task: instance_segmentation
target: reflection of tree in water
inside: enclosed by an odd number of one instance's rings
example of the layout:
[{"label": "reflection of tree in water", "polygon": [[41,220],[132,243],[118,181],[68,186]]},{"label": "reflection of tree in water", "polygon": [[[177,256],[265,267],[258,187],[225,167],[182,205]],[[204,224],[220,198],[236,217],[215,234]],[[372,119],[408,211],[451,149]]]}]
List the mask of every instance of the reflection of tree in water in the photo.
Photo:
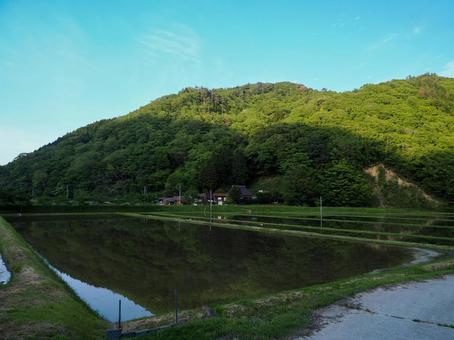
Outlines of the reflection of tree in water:
[{"label": "reflection of tree in water", "polygon": [[15,222],[16,226],[30,243],[58,269],[72,276],[97,286],[105,287],[129,297],[153,311],[161,312],[172,308],[174,287],[179,287],[182,307],[188,308],[216,302],[221,302],[289,289],[348,276],[400,263],[406,255],[402,249],[305,238],[274,236],[253,232],[202,227],[166,222],[135,219],[91,219],[74,217],[70,219],[61,219]]}]

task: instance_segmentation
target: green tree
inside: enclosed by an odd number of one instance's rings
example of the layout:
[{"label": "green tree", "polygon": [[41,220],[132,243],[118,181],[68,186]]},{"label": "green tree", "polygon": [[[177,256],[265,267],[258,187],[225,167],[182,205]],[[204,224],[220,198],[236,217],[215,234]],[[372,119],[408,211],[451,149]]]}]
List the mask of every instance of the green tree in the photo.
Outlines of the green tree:
[{"label": "green tree", "polygon": [[237,203],[237,204],[241,202],[241,192],[238,186],[232,186],[228,193],[229,198],[232,202]]},{"label": "green tree", "polygon": [[286,203],[291,204],[308,204],[313,205],[315,200],[318,195],[317,179],[315,170],[306,165],[302,164],[287,171],[283,178],[284,186],[283,197]]},{"label": "green tree", "polygon": [[320,176],[320,188],[321,194],[326,205],[333,206],[368,206],[370,201],[370,192],[367,181],[363,173],[344,161],[340,161],[326,169]]}]

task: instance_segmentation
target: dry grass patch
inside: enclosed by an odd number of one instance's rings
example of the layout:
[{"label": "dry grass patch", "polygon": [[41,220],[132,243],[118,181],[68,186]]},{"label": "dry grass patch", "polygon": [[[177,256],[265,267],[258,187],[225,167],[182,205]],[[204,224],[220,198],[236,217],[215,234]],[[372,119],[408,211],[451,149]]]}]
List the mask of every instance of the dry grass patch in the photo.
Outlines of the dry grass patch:
[{"label": "dry grass patch", "polygon": [[445,261],[435,263],[427,264],[423,266],[423,269],[427,271],[434,271],[439,270],[450,269],[454,268],[454,259],[450,259]]}]

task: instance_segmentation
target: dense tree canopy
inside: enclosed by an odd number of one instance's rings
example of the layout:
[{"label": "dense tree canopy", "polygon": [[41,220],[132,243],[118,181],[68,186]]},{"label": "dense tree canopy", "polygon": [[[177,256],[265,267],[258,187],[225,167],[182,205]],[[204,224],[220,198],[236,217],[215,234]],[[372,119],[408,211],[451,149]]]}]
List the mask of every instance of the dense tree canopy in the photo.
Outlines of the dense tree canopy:
[{"label": "dense tree canopy", "polygon": [[22,201],[125,201],[137,200],[154,201],[158,195],[173,194],[182,186],[184,194],[193,196],[202,191],[220,189],[228,191],[233,184],[247,184],[262,191],[257,196],[261,201],[283,201],[294,204],[315,204],[321,194],[329,205],[374,205],[373,190],[363,168],[382,163],[442,200],[453,200],[454,146],[454,79],[425,75],[373,85],[366,85],[357,90],[341,93],[313,90],[301,85],[289,83],[266,84],[260,83],[225,89],[186,88],[177,94],[163,97],[125,116],[93,123],[68,134],[32,153],[21,156],[6,166],[0,168],[0,204]]}]

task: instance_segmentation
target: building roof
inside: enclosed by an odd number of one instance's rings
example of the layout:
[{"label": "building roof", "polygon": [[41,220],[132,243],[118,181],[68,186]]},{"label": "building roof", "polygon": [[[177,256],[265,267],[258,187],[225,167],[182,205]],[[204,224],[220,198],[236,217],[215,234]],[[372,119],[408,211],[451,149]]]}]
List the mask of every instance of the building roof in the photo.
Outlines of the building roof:
[{"label": "building roof", "polygon": [[241,195],[242,196],[252,196],[252,194],[249,190],[245,185],[235,185],[232,187],[236,187],[239,188]]},{"label": "building roof", "polygon": [[160,200],[165,201],[179,201],[180,197],[179,199],[179,196],[173,196],[169,197],[161,197]]},{"label": "building roof", "polygon": [[214,196],[227,196],[227,193],[221,192],[217,192],[212,195]]}]

